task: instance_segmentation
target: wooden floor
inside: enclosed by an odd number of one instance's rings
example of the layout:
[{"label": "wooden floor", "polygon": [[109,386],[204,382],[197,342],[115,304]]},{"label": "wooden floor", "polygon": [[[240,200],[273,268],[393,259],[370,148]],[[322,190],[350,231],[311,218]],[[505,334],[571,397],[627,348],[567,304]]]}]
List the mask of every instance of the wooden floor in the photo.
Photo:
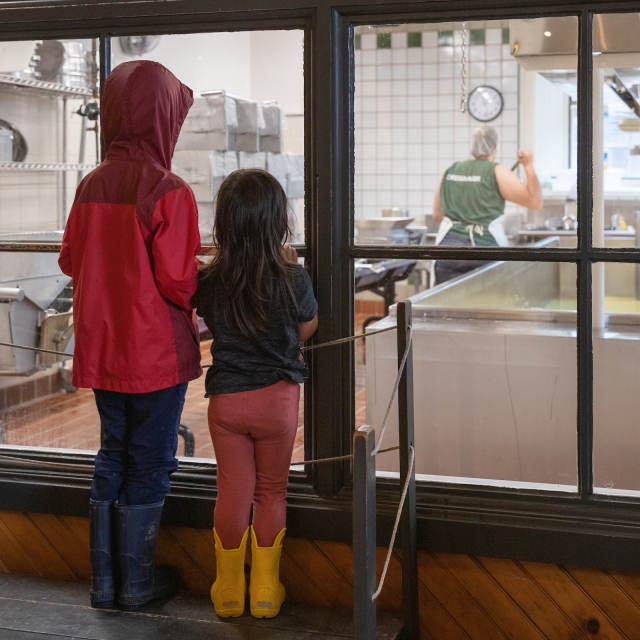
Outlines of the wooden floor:
[{"label": "wooden floor", "polygon": [[[81,640],[206,640],[338,640],[352,637],[351,611],[303,608],[285,604],[279,616],[272,620],[257,620],[248,615],[224,621],[217,618],[208,597],[183,593],[172,599],[151,604],[141,613],[127,613],[115,610],[94,610],[88,605],[88,583],[77,583],[22,576],[0,576],[0,640],[51,640],[58,639]],[[377,640],[395,640],[401,624],[389,615],[380,620]]]},{"label": "wooden floor", "polygon": [[[100,422],[92,390],[79,388],[75,393],[64,393],[4,412],[1,417],[4,434],[4,444],[47,447],[93,451],[99,449],[100,437]],[[209,433],[207,421],[208,400],[204,396],[204,376],[189,383],[181,422],[195,434],[195,458],[216,458]],[[366,422],[366,396],[364,362],[364,345],[359,340],[356,344],[356,427]],[[302,387],[297,433],[291,462],[304,461],[304,387]],[[211,341],[203,341],[201,347],[203,365],[211,361],[210,351]],[[179,456],[184,454],[184,441],[180,438],[178,452]],[[364,316],[356,318],[356,326],[360,332]]]}]

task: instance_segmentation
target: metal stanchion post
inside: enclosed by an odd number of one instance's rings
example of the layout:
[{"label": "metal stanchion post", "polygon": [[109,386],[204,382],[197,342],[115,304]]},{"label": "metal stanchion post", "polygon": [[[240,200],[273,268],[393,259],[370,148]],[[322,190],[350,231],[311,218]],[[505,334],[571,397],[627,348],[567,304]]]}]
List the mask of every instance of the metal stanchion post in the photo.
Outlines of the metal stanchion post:
[{"label": "metal stanchion post", "polygon": [[363,425],[354,433],[353,444],[353,535],[354,593],[353,624],[355,640],[373,640],[376,636],[376,604],[372,599],[376,586],[376,493],[375,456],[371,455],[375,445],[375,431],[370,425]]},{"label": "metal stanchion post", "polygon": [[[400,534],[402,554],[403,606],[404,611],[405,637],[409,640],[418,640],[420,635],[419,626],[417,547],[415,463],[410,471],[411,476],[400,524]],[[413,350],[412,342],[398,390],[400,465],[400,487],[404,486],[409,470],[410,449],[414,446]],[[399,302],[397,306],[397,347],[399,364],[406,350],[409,329],[412,325],[412,306],[409,300]]]}]

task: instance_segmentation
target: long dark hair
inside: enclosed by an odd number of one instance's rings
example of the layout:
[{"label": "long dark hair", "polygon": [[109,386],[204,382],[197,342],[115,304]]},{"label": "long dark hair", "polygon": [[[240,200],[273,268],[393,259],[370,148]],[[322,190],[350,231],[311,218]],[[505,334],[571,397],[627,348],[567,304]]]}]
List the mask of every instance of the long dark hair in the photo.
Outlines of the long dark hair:
[{"label": "long dark hair", "polygon": [[287,259],[283,245],[291,237],[288,223],[286,194],[278,180],[268,172],[258,169],[236,170],[224,180],[217,194],[214,222],[214,242],[216,250],[211,263],[202,269],[205,278],[210,279],[216,292],[216,299],[221,306],[227,326],[235,333],[253,339],[270,329],[270,309],[281,306],[289,316],[296,305],[291,282],[296,267]]}]

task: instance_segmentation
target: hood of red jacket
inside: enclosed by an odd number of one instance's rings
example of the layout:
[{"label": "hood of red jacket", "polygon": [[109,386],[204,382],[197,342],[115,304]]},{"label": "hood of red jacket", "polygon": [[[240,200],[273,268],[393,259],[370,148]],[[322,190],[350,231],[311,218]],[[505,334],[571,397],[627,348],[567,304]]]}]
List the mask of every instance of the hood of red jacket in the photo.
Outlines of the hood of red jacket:
[{"label": "hood of red jacket", "polygon": [[126,156],[130,160],[152,161],[170,170],[173,153],[182,125],[193,102],[193,92],[180,82],[167,68],[157,62],[141,60],[120,64],[110,74],[105,83],[102,99],[101,114],[102,130],[106,149],[109,158]]}]

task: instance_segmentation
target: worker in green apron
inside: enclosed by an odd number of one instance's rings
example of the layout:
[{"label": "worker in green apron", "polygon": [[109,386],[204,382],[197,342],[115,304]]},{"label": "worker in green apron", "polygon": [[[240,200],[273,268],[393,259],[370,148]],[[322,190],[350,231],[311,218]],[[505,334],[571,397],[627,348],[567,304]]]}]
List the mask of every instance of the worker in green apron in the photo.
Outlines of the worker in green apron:
[{"label": "worker in green apron", "polygon": [[[472,159],[456,162],[446,170],[436,190],[433,208],[433,219],[440,224],[435,244],[477,246],[507,246],[508,242],[502,224],[506,200],[530,209],[541,209],[543,204],[541,188],[533,166],[533,153],[529,150],[518,151],[518,163],[523,166],[527,183],[522,182],[512,170],[495,162],[499,135],[492,126],[484,126],[476,130],[471,150]],[[437,260],[435,266],[436,283],[440,284],[457,276],[484,265],[487,261],[473,260]]]}]

